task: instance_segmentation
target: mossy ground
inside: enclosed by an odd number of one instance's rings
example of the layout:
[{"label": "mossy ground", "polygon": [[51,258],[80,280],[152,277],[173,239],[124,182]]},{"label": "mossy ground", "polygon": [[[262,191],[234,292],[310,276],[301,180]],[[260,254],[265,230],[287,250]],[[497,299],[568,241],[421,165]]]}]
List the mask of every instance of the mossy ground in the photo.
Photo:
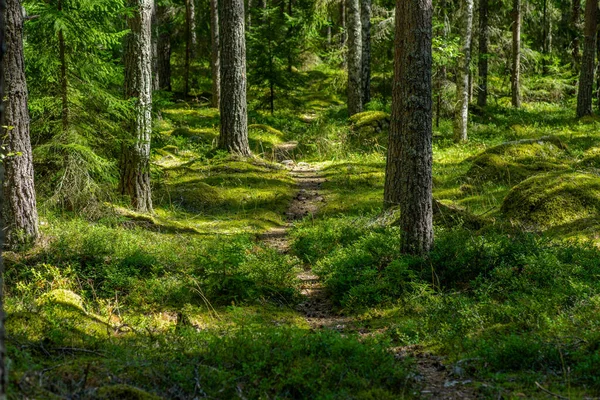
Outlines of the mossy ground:
[{"label": "mossy ground", "polygon": [[[255,157],[243,161],[214,150],[218,129],[218,111],[199,103],[165,103],[160,110],[152,151],[155,215],[134,214],[123,200],[107,205],[101,218],[42,209],[44,240],[33,250],[8,255],[6,282],[12,398],[196,398],[342,398],[375,399],[419,397],[412,361],[395,357],[393,349],[415,344],[442,356],[449,367],[459,366],[484,398],[542,397],[534,382],[572,399],[599,393],[600,299],[595,174],[600,122],[593,120],[575,121],[570,105],[528,102],[519,111],[510,108],[503,97],[472,118],[469,144],[453,144],[450,121],[443,118],[434,138],[434,197],[441,203],[486,222],[480,231],[454,217],[452,224],[437,223],[437,245],[429,260],[402,257],[397,252],[400,233],[381,212],[386,152],[380,141],[355,141],[343,103],[344,77],[323,67],[301,73],[306,85],[277,100],[274,115],[260,109],[260,97],[250,99],[250,142]],[[256,234],[285,223],[284,212],[296,189],[288,171],[272,161],[274,146],[289,141],[298,141],[297,161],[317,162],[321,169],[325,201],[318,216],[296,223],[290,234],[292,253],[280,254],[256,241]],[[319,273],[339,310],[356,320],[347,332],[313,331],[294,307],[300,299],[296,274],[307,263]],[[570,177],[587,184],[591,198],[571,208],[549,206],[532,215],[521,207],[544,193],[554,201],[572,188],[564,183]],[[474,166],[492,154],[510,176],[477,173]],[[507,150],[502,143],[553,135],[568,147],[568,151],[553,144],[516,145]],[[560,87],[541,81],[531,85],[530,100],[551,95],[561,100]],[[525,235],[510,219],[535,216],[537,222],[559,221]],[[525,195],[509,211],[504,198]],[[382,114],[390,109],[375,100],[369,108]],[[548,156],[542,169],[540,155]],[[576,236],[581,243],[564,241]]]}]

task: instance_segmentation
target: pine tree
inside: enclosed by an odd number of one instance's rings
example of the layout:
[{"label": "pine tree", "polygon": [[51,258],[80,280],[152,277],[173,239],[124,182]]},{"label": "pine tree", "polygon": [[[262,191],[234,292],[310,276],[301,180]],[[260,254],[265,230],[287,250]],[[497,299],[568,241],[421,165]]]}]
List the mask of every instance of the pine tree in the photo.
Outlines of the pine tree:
[{"label": "pine tree", "polygon": [[360,4],[360,0],[346,0],[346,4],[348,15],[348,54],[347,58],[348,78],[348,113],[350,116],[363,111],[363,102],[362,67],[362,34]]},{"label": "pine tree", "polygon": [[579,87],[577,101],[577,117],[580,118],[584,116],[592,114],[593,82],[594,84],[594,69],[596,48],[597,32],[597,16],[598,0],[587,0],[585,8],[585,26],[584,39],[583,56],[581,61]]},{"label": "pine tree", "polygon": [[489,11],[489,0],[480,0],[479,5],[479,55],[478,60],[479,86],[477,94],[477,103],[479,107],[487,107],[488,83],[488,60],[489,56],[488,52],[489,42],[489,19],[488,15]]},{"label": "pine tree", "polygon": [[2,213],[5,227],[6,243],[9,248],[32,244],[38,238],[38,220],[34,182],[33,160],[29,130],[30,126],[28,108],[28,94],[25,73],[23,45],[23,16],[21,4],[18,0],[7,0],[7,5],[5,19],[6,28],[5,35],[7,50],[3,60],[2,78],[7,95],[4,102],[4,124],[9,127],[6,131],[6,151],[8,155],[3,161],[5,170],[4,179],[4,200],[2,204]]},{"label": "pine tree", "polygon": [[362,84],[362,92],[363,98],[362,103],[364,105],[370,102],[371,98],[371,17],[372,13],[371,6],[371,0],[361,0],[361,14],[362,36],[362,78],[361,76]]},{"label": "pine tree", "polygon": [[463,31],[462,44],[462,50],[458,61],[457,78],[457,109],[455,113],[454,128],[454,140],[457,142],[465,142],[468,138],[468,117],[470,93],[469,92],[469,84],[471,53],[473,17],[473,0],[464,0],[464,5],[462,27]]},{"label": "pine tree", "polygon": [[221,41],[220,53],[221,57],[221,97],[220,101],[221,125],[219,140],[219,147],[230,152],[245,156],[251,156],[248,141],[247,104],[246,97],[247,84],[246,75],[246,54],[244,22],[245,18],[243,0],[221,0],[219,9]]},{"label": "pine tree", "polygon": [[220,44],[219,23],[218,4],[218,0],[210,0],[211,30],[211,61],[212,83],[212,106],[218,109],[220,101]]},{"label": "pine tree", "polygon": [[[3,258],[4,236],[4,225],[2,217],[0,213],[0,400],[6,400],[7,396],[8,378],[8,372],[6,362],[5,329],[4,294],[4,262]],[[5,24],[4,22],[6,10],[5,1],[0,1],[0,75],[4,75],[4,55],[6,47],[5,38]],[[4,164],[0,161],[0,187],[4,186]],[[0,79],[0,98],[4,98],[3,83]],[[4,191],[0,190],[0,202],[4,204],[3,192]],[[0,107],[0,122],[3,118],[3,109]]]},{"label": "pine tree", "polygon": [[399,205],[401,210],[401,252],[412,254],[426,254],[431,248],[433,241],[432,204],[432,106],[431,83],[432,53],[432,0],[397,0],[394,78],[391,121],[384,194],[384,199],[387,205]]},{"label": "pine tree", "polygon": [[125,97],[134,101],[134,118],[130,125],[131,139],[125,143],[121,163],[121,174],[120,189],[122,194],[130,196],[134,208],[141,212],[152,212],[152,205],[150,181],[150,167],[149,162],[152,125],[152,82],[151,59],[151,17],[153,5],[153,0],[132,0],[131,6],[136,9],[134,15],[126,19],[131,32],[125,39]]},{"label": "pine tree", "polygon": [[514,108],[519,108],[521,104],[520,83],[521,34],[521,22],[522,18],[521,11],[521,0],[513,0],[513,4],[512,15],[513,19],[512,26],[512,67],[511,82],[512,104]]}]

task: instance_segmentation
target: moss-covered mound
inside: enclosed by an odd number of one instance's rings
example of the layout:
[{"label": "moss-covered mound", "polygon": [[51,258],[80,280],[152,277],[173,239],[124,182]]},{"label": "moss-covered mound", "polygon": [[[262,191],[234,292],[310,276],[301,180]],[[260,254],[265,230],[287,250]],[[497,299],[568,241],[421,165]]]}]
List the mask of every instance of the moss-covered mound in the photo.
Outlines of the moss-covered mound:
[{"label": "moss-covered mound", "polygon": [[556,137],[549,136],[538,139],[524,140],[504,143],[488,149],[476,156],[468,159],[473,164],[466,175],[466,179],[475,183],[493,182],[514,185],[536,174],[544,172],[568,169],[567,159],[567,147]]},{"label": "moss-covered mound", "polygon": [[124,399],[133,400],[160,400],[161,398],[153,394],[144,391],[138,388],[132,386],[121,384],[117,384],[119,385],[106,386],[99,389],[97,395],[98,398],[104,400],[119,400]]},{"label": "moss-covered mound", "polygon": [[366,111],[354,115],[350,117],[353,132],[359,135],[373,135],[381,133],[387,134],[390,124],[390,117],[387,113],[380,111]]},{"label": "moss-covered mound", "polygon": [[174,205],[182,208],[189,212],[199,212],[220,202],[221,198],[219,190],[211,185],[192,179],[193,180],[178,182],[167,186],[158,193],[163,196],[163,203],[166,201]]},{"label": "moss-covered mound", "polygon": [[537,175],[526,180],[513,188],[506,197],[501,208],[502,213],[513,221],[518,223],[527,229],[536,230],[542,230],[588,218],[597,216],[600,211],[600,175],[576,172],[553,172]]}]

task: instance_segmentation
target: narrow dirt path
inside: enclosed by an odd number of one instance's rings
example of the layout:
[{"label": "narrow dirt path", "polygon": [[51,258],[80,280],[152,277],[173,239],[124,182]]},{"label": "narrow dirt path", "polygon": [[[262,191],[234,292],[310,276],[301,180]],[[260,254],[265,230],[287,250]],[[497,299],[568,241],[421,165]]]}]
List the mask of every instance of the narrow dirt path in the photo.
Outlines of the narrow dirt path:
[{"label": "narrow dirt path", "polygon": [[[318,212],[319,208],[325,200],[321,187],[325,179],[320,174],[320,169],[316,166],[301,162],[294,166],[290,173],[296,182],[298,188],[298,192],[292,201],[286,213],[287,224],[282,227],[274,228],[258,237],[267,245],[274,248],[283,253],[289,251],[289,245],[288,232],[294,222],[306,218],[310,218]],[[333,307],[319,277],[312,272],[309,267],[297,275],[301,282],[301,292],[305,299],[295,308],[304,315],[307,322],[314,329],[325,328],[339,330],[345,330],[350,318],[337,315],[333,312]]]},{"label": "narrow dirt path", "polygon": [[[461,376],[460,370],[450,368],[444,365],[441,358],[423,351],[419,346],[407,346],[399,348],[392,349],[397,357],[403,358],[410,357],[415,359],[417,372],[414,379],[419,387],[417,395],[424,399],[444,399],[448,400],[463,399],[476,399],[480,397],[471,385],[472,381]],[[291,168],[291,176],[295,179],[298,189],[297,193],[286,212],[287,222],[285,226],[274,228],[259,236],[263,243],[283,253],[287,253],[290,247],[288,232],[294,222],[305,218],[310,218],[317,213],[325,198],[321,187],[325,179],[320,173],[320,169],[316,166],[305,163],[299,163]],[[297,275],[301,282],[301,293],[306,298],[295,308],[303,314],[311,329],[330,329],[340,331],[355,331],[352,318],[338,315],[334,311],[333,306],[325,289],[319,277],[309,267]],[[371,334],[368,332],[360,332],[367,335]]]}]

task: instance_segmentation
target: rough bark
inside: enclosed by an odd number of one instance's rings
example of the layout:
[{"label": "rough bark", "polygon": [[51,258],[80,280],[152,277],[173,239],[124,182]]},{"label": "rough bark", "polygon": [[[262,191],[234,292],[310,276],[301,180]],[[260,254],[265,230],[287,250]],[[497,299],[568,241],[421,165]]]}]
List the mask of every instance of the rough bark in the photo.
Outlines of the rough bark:
[{"label": "rough bark", "polygon": [[402,233],[401,240],[401,249],[404,253],[424,255],[429,251],[433,243],[432,200],[432,111],[431,80],[432,56],[431,50],[432,40],[432,0],[397,0],[396,15],[395,63],[391,122],[385,185],[385,201],[387,205],[400,205],[401,211],[400,225]]},{"label": "rough bark", "polygon": [[362,93],[362,37],[360,5],[360,0],[346,0],[346,4],[348,15],[348,54],[347,58],[348,80],[348,114],[351,116],[362,111],[362,102],[363,98]]},{"label": "rough bark", "polygon": [[477,103],[479,107],[487,107],[488,83],[488,61],[489,31],[489,22],[488,18],[489,6],[489,0],[480,0],[479,7],[479,48],[478,69],[479,77],[477,97]]},{"label": "rough bark", "polygon": [[211,53],[212,61],[211,65],[212,77],[212,106],[218,109],[220,101],[220,50],[219,23],[218,0],[210,0],[211,26]]},{"label": "rough bark", "polygon": [[3,191],[2,214],[4,222],[6,246],[13,249],[23,245],[29,245],[34,243],[38,236],[38,218],[34,185],[34,177],[32,153],[30,139],[28,105],[28,96],[24,62],[23,45],[23,17],[21,5],[18,0],[7,0],[5,19],[5,29],[6,52],[3,61],[2,79],[5,87],[4,116],[4,126],[12,127],[4,131],[5,141],[5,151],[10,155],[3,160],[5,170]]},{"label": "rough bark", "polygon": [[246,70],[246,54],[244,24],[244,5],[243,0],[221,0],[219,9],[221,41],[220,53],[221,57],[221,67],[220,71],[221,83],[221,97],[220,101],[221,121],[221,127],[219,139],[219,147],[233,153],[243,156],[251,156],[248,141],[247,107],[246,96],[247,81]]},{"label": "rough bark", "polygon": [[159,6],[157,9],[157,17],[159,26],[158,30],[157,57],[157,70],[159,89],[164,90],[171,91],[171,38],[172,8],[169,6]]},{"label": "rough bark", "polygon": [[196,38],[195,11],[195,5],[194,0],[185,0],[186,10],[186,50],[185,54],[184,77],[184,95],[188,95],[189,91],[190,70],[191,62],[195,56],[195,50],[197,41]]},{"label": "rough bark", "polygon": [[580,32],[581,4],[581,0],[572,0],[571,19],[571,24],[573,32],[573,38],[571,43],[572,47],[571,50],[571,54],[575,71],[579,71],[581,61],[580,48],[580,37],[579,39]]},{"label": "rough bark", "polygon": [[371,17],[372,13],[371,4],[371,0],[361,0],[361,14],[362,36],[362,81],[363,101],[363,105],[369,103],[371,99],[371,55]]},{"label": "rough bark", "polygon": [[577,104],[577,118],[592,114],[592,100],[593,94],[594,72],[597,34],[596,30],[597,26],[597,8],[598,4],[597,0],[587,0],[585,10],[585,21],[584,44],[583,55],[581,63],[579,85]]},{"label": "rough bark", "polygon": [[[6,366],[5,330],[4,295],[4,283],[3,279],[4,269],[3,257],[4,235],[4,225],[0,213],[0,400],[4,400],[7,398],[8,372]],[[0,75],[2,74],[4,67],[3,57],[5,52],[6,46],[4,35],[5,28],[4,17],[6,10],[5,0],[0,0]],[[4,164],[0,162],[0,188],[4,183]],[[0,79],[0,98],[4,97],[3,88],[3,83]],[[3,108],[0,106],[0,127],[3,123]],[[4,203],[3,192],[0,189],[0,204]]]},{"label": "rough bark", "polygon": [[513,0],[513,6],[512,15],[513,19],[512,30],[512,51],[513,55],[512,64],[511,85],[512,103],[513,107],[518,108],[521,106],[520,81],[520,67],[521,45],[521,0]]},{"label": "rough bark", "polygon": [[469,100],[470,96],[469,91],[469,83],[472,37],[473,13],[473,0],[464,0],[464,4],[462,28],[463,29],[462,48],[458,63],[457,76],[457,108],[455,112],[454,127],[454,140],[457,142],[463,142],[468,140],[468,120]]},{"label": "rough bark", "polygon": [[134,101],[134,119],[130,126],[131,138],[129,142],[125,142],[121,166],[121,179],[120,186],[122,194],[130,196],[134,208],[141,212],[152,212],[152,205],[150,179],[150,166],[149,161],[152,124],[151,114],[152,102],[151,43],[151,17],[153,5],[153,0],[130,0],[130,5],[137,10],[127,21],[131,32],[126,39],[125,54],[125,97]]}]

